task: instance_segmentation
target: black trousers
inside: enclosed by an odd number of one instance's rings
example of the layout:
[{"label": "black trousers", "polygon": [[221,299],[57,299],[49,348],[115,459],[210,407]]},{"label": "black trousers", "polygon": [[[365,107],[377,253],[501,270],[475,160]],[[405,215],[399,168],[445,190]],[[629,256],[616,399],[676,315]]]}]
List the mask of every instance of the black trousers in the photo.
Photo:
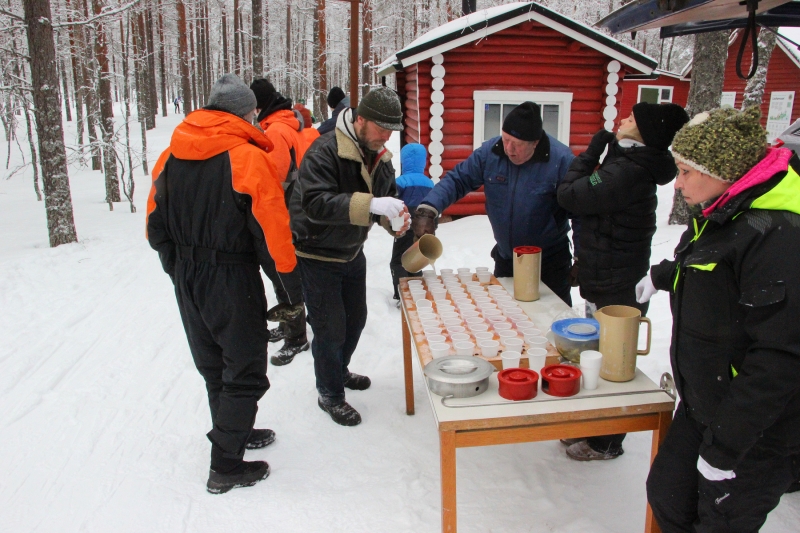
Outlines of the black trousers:
[{"label": "black trousers", "polygon": [[366,284],[366,258],[361,250],[356,258],[347,263],[331,262],[298,257],[302,273],[303,291],[308,312],[308,320],[314,334],[311,345],[316,377],[316,386],[321,400],[331,406],[345,401],[344,379],[349,373],[348,367],[359,340],[367,319]]},{"label": "black trousers", "polygon": [[686,416],[680,403],[671,426],[651,468],[647,481],[647,496],[656,520],[664,533],[756,533],[766,521],[768,513],[778,505],[781,497],[797,477],[800,466],[800,455],[781,454],[756,444],[745,456],[734,470],[736,477],[730,480],[708,482],[696,469],[705,426]]},{"label": "black trousers", "polygon": [[177,261],[175,271],[175,294],[189,345],[196,367],[205,380],[213,428],[207,435],[217,453],[212,455],[223,461],[227,460],[226,469],[241,459],[258,411],[257,403],[270,386],[266,375],[268,334],[266,328],[267,303],[262,280],[256,264],[217,264],[182,260]]},{"label": "black trousers", "polygon": [[[302,282],[299,266],[291,273],[278,274],[274,261],[271,258],[261,266],[269,280],[272,282],[273,287],[278,303],[295,303],[302,300]],[[307,342],[306,319],[306,312],[305,309],[294,319],[280,324],[286,340],[291,344],[304,344]]]},{"label": "black trousers", "polygon": [[390,267],[392,278],[394,294],[393,295],[394,299],[399,299],[398,287],[400,278],[405,277],[418,277],[422,275],[421,272],[413,273],[409,273],[403,268],[401,260],[403,253],[414,244],[414,233],[410,230],[403,236],[395,239],[393,244],[392,255],[390,263]]},{"label": "black trousers", "polygon": [[[572,302],[570,291],[571,287],[568,280],[572,257],[568,247],[549,256],[547,260],[542,259],[541,274],[541,281],[545,284],[571,308]],[[499,256],[497,245],[491,250],[491,256],[495,262],[494,277],[513,277],[513,260],[510,258],[507,259]]]},{"label": "black trousers", "polygon": [[[592,293],[581,289],[581,294],[587,302],[587,309],[586,316],[591,318],[592,314],[588,311],[592,307],[593,311],[609,305],[623,305],[633,307],[641,311],[644,317],[649,307],[649,302],[641,304],[636,301],[635,290],[635,286],[625,290],[612,293]],[[588,445],[598,452],[614,451],[619,450],[627,434],[615,434],[613,435],[597,436],[587,438]],[[592,306],[588,305],[590,302]]]}]

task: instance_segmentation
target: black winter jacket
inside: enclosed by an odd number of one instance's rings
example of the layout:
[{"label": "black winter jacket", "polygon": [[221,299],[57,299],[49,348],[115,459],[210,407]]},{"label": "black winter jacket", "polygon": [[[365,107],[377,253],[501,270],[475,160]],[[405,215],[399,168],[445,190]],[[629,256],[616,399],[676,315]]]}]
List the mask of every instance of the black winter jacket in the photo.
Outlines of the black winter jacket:
[{"label": "black winter jacket", "polygon": [[558,204],[578,219],[577,234],[574,238],[578,263],[578,278],[582,296],[588,298],[593,294],[614,293],[632,288],[647,272],[650,264],[651,240],[656,230],[657,185],[669,184],[678,171],[670,152],[645,146],[621,147],[618,142],[613,141],[601,166],[595,170],[602,150],[588,150],[575,158],[557,190]]},{"label": "black winter jacket", "polygon": [[386,218],[369,213],[370,202],[373,197],[396,197],[395,172],[391,162],[392,154],[386,149],[375,156],[376,161],[370,173],[363,161],[360,148],[352,136],[354,111],[347,110],[340,114],[336,130],[321,136],[309,148],[302,161],[298,178],[291,193],[289,207],[293,237],[298,256],[330,261],[345,262],[353,260],[362,248],[372,224],[377,222],[394,235]]},{"label": "black winter jacket", "polygon": [[322,122],[317,129],[320,135],[333,131],[336,127],[338,118],[342,111],[350,107],[350,101],[349,97],[345,97],[334,109],[330,118]]},{"label": "black winter jacket", "polygon": [[[800,453],[800,270],[797,265],[800,247],[800,177],[793,170],[787,173],[785,159],[781,168],[766,182],[744,191],[705,218],[696,219],[679,241],[674,261],[665,261],[651,269],[651,278],[656,288],[670,291],[673,320],[671,363],[677,387],[687,414],[707,427],[700,453],[709,464],[723,470],[735,470],[737,464],[755,444],[783,453]],[[795,157],[790,164],[800,169],[800,161]]]}]

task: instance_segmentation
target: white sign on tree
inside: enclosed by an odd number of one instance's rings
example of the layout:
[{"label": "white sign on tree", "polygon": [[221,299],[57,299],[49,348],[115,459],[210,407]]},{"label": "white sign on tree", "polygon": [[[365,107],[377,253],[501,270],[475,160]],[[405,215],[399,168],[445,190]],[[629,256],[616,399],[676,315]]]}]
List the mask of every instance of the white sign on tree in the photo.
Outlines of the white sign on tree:
[{"label": "white sign on tree", "polygon": [[792,113],[795,91],[773,91],[771,95],[766,130],[767,128],[767,136],[770,143],[789,127],[792,121]]}]

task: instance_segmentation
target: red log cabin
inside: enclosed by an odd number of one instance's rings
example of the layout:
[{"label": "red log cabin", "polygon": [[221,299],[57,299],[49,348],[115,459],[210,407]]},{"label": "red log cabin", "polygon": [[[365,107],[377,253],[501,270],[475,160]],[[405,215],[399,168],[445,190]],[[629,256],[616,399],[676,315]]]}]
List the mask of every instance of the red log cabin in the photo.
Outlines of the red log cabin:
[{"label": "red log cabin", "polygon": [[[651,74],[658,63],[644,54],[567,17],[533,2],[518,2],[482,10],[449,22],[428,32],[388,59],[378,69],[379,77],[395,73],[397,90],[403,103],[405,129],[401,134],[401,144],[419,142],[427,147],[429,155],[429,175],[436,181],[466,158],[485,141],[499,135],[503,118],[517,105],[528,100],[538,103],[542,109],[545,130],[569,146],[577,154],[584,150],[595,133],[602,128],[613,129],[620,118],[620,104],[625,84],[620,82],[628,74]],[[480,191],[472,193],[446,210],[445,215],[485,214],[484,193]]]},{"label": "red log cabin", "polygon": [[656,68],[651,75],[632,74],[625,77],[622,81],[622,94],[620,112],[620,118],[630,117],[633,105],[640,102],[659,103],[674,103],[685,107],[688,99],[690,80],[678,74]]}]

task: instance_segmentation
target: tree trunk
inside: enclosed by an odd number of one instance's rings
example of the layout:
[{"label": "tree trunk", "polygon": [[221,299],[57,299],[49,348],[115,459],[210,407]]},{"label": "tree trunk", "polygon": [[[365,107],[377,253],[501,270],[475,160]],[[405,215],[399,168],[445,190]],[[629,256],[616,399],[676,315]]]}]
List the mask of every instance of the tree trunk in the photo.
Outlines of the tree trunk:
[{"label": "tree trunk", "polygon": [[222,27],[223,65],[223,74],[226,74],[230,72],[230,65],[228,47],[227,22],[227,16],[225,6],[223,3],[220,8],[222,13],[221,18]]},{"label": "tree trunk", "polygon": [[328,89],[327,70],[327,55],[326,32],[325,5],[325,0],[316,0],[316,6],[314,14],[314,30],[317,37],[314,43],[314,66],[315,74],[314,78],[315,82],[314,87],[315,91],[314,108],[315,114],[318,121],[326,120],[328,117],[328,109],[326,99]]},{"label": "tree trunk", "polygon": [[240,39],[239,22],[239,0],[234,0],[234,9],[233,13],[234,25],[234,40],[233,63],[234,72],[237,76],[241,76],[241,67],[240,44],[239,37]]},{"label": "tree trunk", "polygon": [[[761,106],[767,80],[767,69],[776,41],[776,32],[761,28],[757,41],[758,55],[758,64],[755,75],[747,82],[743,97],[742,109],[753,106]],[[743,70],[749,71],[750,65],[742,65]]]},{"label": "tree trunk", "polygon": [[176,7],[178,15],[178,40],[180,60],[181,88],[182,92],[184,114],[187,115],[193,110],[192,99],[191,81],[189,76],[189,52],[186,38],[187,32],[185,7],[182,0],[176,0]]},{"label": "tree trunk", "polygon": [[42,201],[42,196],[39,184],[39,159],[33,136],[32,125],[30,118],[30,109],[29,103],[23,95],[21,95],[24,108],[23,110],[25,119],[28,141],[31,152],[35,193],[38,201]]},{"label": "tree trunk", "polygon": [[285,72],[286,78],[284,82],[285,86],[283,91],[285,95],[291,95],[290,85],[291,73],[291,59],[292,37],[292,28],[291,5],[288,1],[286,4],[286,24],[285,47]]},{"label": "tree trunk", "polygon": [[[165,43],[163,17],[163,7],[160,0],[159,1],[157,6],[158,12],[158,24],[159,46],[159,58],[158,56],[160,75],[160,81],[162,116],[167,117],[168,115],[167,102],[167,87],[166,76],[165,53]],[[124,89],[129,92],[128,85],[129,81],[126,75],[124,83],[125,85]]]},{"label": "tree trunk", "polygon": [[61,115],[58,76],[53,66],[56,60],[54,34],[49,0],[26,0],[23,4],[30,62],[37,135],[39,144],[49,239],[52,247],[77,241],[73,215]]},{"label": "tree trunk", "polygon": [[253,58],[253,78],[255,79],[264,77],[264,51],[262,19],[262,0],[252,0],[252,36]]},{"label": "tree trunk", "polygon": [[146,5],[145,16],[146,44],[147,44],[147,67],[148,71],[147,80],[147,84],[149,95],[148,101],[150,114],[148,116],[149,121],[148,125],[152,126],[151,130],[156,127],[155,119],[158,113],[158,91],[156,83],[156,59],[153,32],[154,34],[154,27],[151,7]]},{"label": "tree trunk", "polygon": [[59,72],[62,83],[64,99],[64,104],[66,115],[66,119],[68,122],[72,121],[72,116],[70,103],[69,98],[69,89],[68,84],[66,67],[63,59],[59,59]]},{"label": "tree trunk", "polygon": [[[77,143],[80,148],[81,157],[80,164],[85,167],[85,162],[83,159],[84,127],[85,123],[83,112],[84,99],[83,94],[83,82],[82,73],[80,65],[80,57],[78,53],[76,36],[82,30],[76,30],[75,26],[69,25],[68,30],[69,48],[71,60],[76,115],[77,137]],[[67,19],[68,23],[73,22],[72,14],[75,10],[71,4],[71,0],[67,0],[66,4],[67,10]]]},{"label": "tree trunk", "polygon": [[[130,48],[122,20],[120,20],[120,35],[122,56],[123,76],[122,83],[123,97],[125,112],[125,129],[126,151],[128,167],[128,176],[127,181],[125,175],[125,165],[121,164],[122,169],[121,176],[121,180],[123,184],[123,191],[129,202],[131,213],[136,213],[136,208],[133,202],[133,195],[135,187],[135,182],[133,178],[133,165],[130,141],[130,120],[131,116],[130,105],[130,94],[128,64],[129,64],[129,57],[128,52]],[[162,29],[161,22],[161,16],[159,11],[159,29],[160,33]],[[160,42],[163,43],[163,37]]]},{"label": "tree trunk", "polygon": [[[83,40],[81,44],[84,83],[86,102],[86,113],[89,139],[91,148],[91,152],[92,170],[102,170],[102,157],[97,134],[98,122],[98,106],[95,96],[97,89],[95,81],[96,71],[96,67],[92,52],[92,47],[88,45],[92,40],[92,36],[90,32],[90,27],[87,25],[82,33]],[[82,5],[85,17],[89,19],[89,13],[86,1],[82,0]]]},{"label": "tree trunk", "polygon": [[[106,201],[110,210],[113,210],[113,202],[120,202],[120,196],[116,159],[116,140],[110,78],[112,74],[109,67],[106,28],[101,20],[96,25],[95,54],[98,62],[99,72],[98,82],[100,115],[101,119],[100,124],[102,139],[103,166],[105,178]],[[95,16],[100,15],[104,7],[103,0],[93,0],[93,9]]]},{"label": "tree trunk", "polygon": [[362,45],[362,67],[361,71],[362,83],[362,97],[369,92],[371,83],[372,65],[371,59],[372,39],[372,0],[364,0],[363,7]]},{"label": "tree trunk", "polygon": [[[729,32],[725,31],[701,33],[695,36],[691,82],[686,110],[690,117],[696,114],[716,108],[720,106],[724,76],[725,64],[727,57]],[[691,208],[687,205],[680,191],[676,190],[673,200],[673,206],[669,218],[669,223],[677,225],[688,224],[699,211],[699,207]]]}]

